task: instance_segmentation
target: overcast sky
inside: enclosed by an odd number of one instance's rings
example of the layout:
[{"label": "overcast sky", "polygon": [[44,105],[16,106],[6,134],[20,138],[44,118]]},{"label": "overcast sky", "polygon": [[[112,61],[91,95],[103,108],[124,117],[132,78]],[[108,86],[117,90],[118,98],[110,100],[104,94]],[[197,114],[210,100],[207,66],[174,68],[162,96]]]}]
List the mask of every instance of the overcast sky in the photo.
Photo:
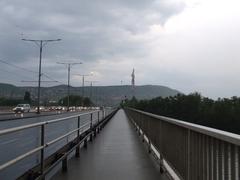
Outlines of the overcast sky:
[{"label": "overcast sky", "polygon": [[[197,91],[203,95],[214,98],[219,97],[230,97],[235,95],[240,96],[240,34],[240,0],[91,0],[53,0],[49,1],[15,0],[0,0],[0,59],[32,71],[38,71],[39,49],[34,43],[21,41],[22,38],[39,39],[52,39],[61,38],[62,41],[47,44],[43,50],[42,68],[44,73],[57,80],[65,83],[67,79],[67,70],[65,66],[57,64],[55,62],[83,62],[83,65],[76,65],[72,67],[71,85],[76,86],[81,86],[81,77],[74,74],[88,74],[93,71],[95,76],[86,79],[100,81],[95,85],[119,85],[123,80],[123,84],[130,84],[132,68],[135,68],[136,84],[141,85],[147,84],[164,85],[188,93]],[[21,80],[37,80],[37,74],[32,72],[15,68],[0,62],[0,82],[21,85],[33,85],[37,83],[22,83]],[[59,83],[50,83],[43,86],[56,85]],[[42,80],[49,80],[44,76]]]}]

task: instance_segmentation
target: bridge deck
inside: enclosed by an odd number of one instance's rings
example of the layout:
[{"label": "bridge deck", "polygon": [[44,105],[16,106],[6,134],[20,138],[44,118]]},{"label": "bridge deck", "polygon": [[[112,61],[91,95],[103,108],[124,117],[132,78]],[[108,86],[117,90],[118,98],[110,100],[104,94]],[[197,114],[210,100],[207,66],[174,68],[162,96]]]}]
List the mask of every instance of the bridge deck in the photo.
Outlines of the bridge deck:
[{"label": "bridge deck", "polygon": [[155,180],[160,179],[164,180],[168,178],[161,176],[157,168],[151,160],[146,150],[144,149],[142,144],[132,126],[128,120],[124,112],[120,110],[107,125],[99,135],[95,139],[93,143],[89,143],[88,149],[81,149],[81,154],[79,159],[73,158],[69,161],[68,172],[63,173],[59,171],[52,179],[63,180],[61,179],[68,180],[66,179],[74,180],[78,179],[85,180],[105,180],[109,179],[114,180]]}]

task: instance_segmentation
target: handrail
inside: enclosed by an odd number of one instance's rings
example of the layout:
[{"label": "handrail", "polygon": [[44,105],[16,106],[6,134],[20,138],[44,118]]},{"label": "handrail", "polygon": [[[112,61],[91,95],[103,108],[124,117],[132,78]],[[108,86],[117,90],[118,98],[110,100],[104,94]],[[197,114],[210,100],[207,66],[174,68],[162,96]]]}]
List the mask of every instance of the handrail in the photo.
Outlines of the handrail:
[{"label": "handrail", "polygon": [[160,167],[163,167],[167,163],[180,179],[188,180],[197,179],[233,179],[240,180],[240,135],[227,132],[220,130],[182,121],[175,119],[157,115],[131,108],[126,108],[125,111],[129,118],[133,123],[143,138],[147,136],[149,147],[153,145],[160,155]]},{"label": "handrail", "polygon": [[86,127],[84,126],[89,125],[89,123],[85,124],[85,125],[79,128],[73,130],[57,138],[56,138],[53,140],[45,144],[46,146],[46,147],[51,145],[55,143],[68,136],[76,132],[81,129],[82,129],[82,127]]},{"label": "handrail", "polygon": [[15,164],[25,158],[43,149],[44,149],[45,146],[40,146],[36,148],[29,151],[24,154],[21,155],[16,158],[9,161],[1,165],[0,166],[0,171],[14,164]]},{"label": "handrail", "polygon": [[67,119],[74,118],[80,116],[80,117],[86,115],[92,114],[97,112],[101,112],[101,110],[96,110],[94,111],[83,113],[76,115],[71,116],[64,118],[59,118],[54,120],[46,121],[48,125],[49,124],[55,123],[66,120]]},{"label": "handrail", "polygon": [[151,117],[179,126],[195,131],[203,134],[229,142],[236,145],[240,146],[240,135],[232,133],[226,131],[220,130],[214,128],[208,127],[202,125],[198,125],[193,123],[191,123],[176,119],[158,115],[150,113],[135,109],[131,108],[128,108],[128,109],[141,113],[150,117]]},{"label": "handrail", "polygon": [[46,121],[38,123],[34,123],[29,125],[25,125],[17,127],[5,129],[4,130],[0,130],[0,136],[11,133],[19,131],[26,129],[42,126],[42,125],[55,123],[69,119],[74,118],[80,116],[80,117],[82,116],[91,114],[96,112],[100,112],[98,109],[97,111],[93,111],[85,113],[80,114],[67,117],[55,119],[54,120]]},{"label": "handrail", "polygon": [[26,129],[37,127],[43,125],[47,123],[45,122],[39,122],[41,123],[36,123],[22,126],[11,128],[6,129],[2,130],[0,130],[0,136],[8,134],[19,131]]}]

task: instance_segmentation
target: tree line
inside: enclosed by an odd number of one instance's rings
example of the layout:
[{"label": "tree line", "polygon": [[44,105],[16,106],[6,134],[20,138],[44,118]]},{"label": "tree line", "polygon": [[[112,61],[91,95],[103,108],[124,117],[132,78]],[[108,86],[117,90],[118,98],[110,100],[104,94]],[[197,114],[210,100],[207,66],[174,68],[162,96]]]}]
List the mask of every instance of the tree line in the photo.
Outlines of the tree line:
[{"label": "tree line", "polygon": [[[72,106],[92,106],[93,104],[94,103],[90,100],[91,99],[87,97],[83,97],[76,95],[70,95],[69,98],[69,105]],[[60,99],[58,102],[59,105],[67,106],[68,104],[68,96],[64,96],[66,97]]]},{"label": "tree line", "polygon": [[[36,100],[32,100],[30,92],[26,91],[22,99],[16,99],[10,98],[0,97],[0,106],[15,106],[18,104],[26,103],[35,106],[33,105],[37,105],[37,101]],[[92,106],[94,105],[90,98],[86,97],[82,97],[77,95],[70,95],[69,98],[69,102],[70,106]],[[54,103],[47,102],[43,102],[42,105],[56,105],[67,106],[68,104],[68,96],[66,96],[62,98],[61,99]]]},{"label": "tree line", "polygon": [[235,96],[231,98],[219,98],[216,100],[201,96],[199,93],[192,93],[188,95],[178,94],[175,96],[163,98],[164,97],[159,97],[149,100],[137,100],[134,96],[131,100],[127,100],[121,105],[135,108],[141,110],[160,115],[174,118],[185,121],[202,125],[215,128],[222,130],[240,134],[240,97]]}]

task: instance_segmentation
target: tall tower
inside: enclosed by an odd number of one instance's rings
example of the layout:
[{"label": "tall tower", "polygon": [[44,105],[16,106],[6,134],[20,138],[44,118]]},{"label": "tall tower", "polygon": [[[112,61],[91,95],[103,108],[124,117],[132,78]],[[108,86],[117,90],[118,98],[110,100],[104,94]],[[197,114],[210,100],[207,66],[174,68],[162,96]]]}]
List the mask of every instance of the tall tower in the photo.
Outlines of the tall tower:
[{"label": "tall tower", "polygon": [[135,96],[135,72],[134,67],[131,75],[132,81],[131,80],[132,90],[132,96]]}]

